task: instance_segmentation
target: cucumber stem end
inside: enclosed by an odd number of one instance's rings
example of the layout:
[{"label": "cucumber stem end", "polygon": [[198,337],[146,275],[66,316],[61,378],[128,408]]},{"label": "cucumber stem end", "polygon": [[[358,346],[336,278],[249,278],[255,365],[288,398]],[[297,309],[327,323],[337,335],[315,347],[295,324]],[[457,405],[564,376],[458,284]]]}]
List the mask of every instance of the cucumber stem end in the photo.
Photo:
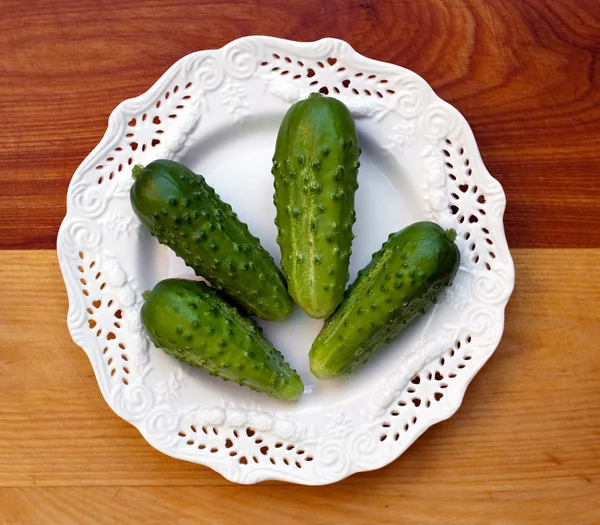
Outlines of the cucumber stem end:
[{"label": "cucumber stem end", "polygon": [[455,230],[451,228],[446,230],[445,231],[445,235],[448,240],[448,241],[452,243],[456,238],[457,234]]},{"label": "cucumber stem end", "polygon": [[140,164],[136,164],[132,169],[132,176],[133,180],[137,180],[138,177],[145,167]]}]

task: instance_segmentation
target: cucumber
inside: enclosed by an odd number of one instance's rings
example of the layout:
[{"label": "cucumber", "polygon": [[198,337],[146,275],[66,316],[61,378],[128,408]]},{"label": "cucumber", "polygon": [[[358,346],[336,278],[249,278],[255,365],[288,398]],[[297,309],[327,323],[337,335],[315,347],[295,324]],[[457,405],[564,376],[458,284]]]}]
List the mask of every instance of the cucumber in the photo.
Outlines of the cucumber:
[{"label": "cucumber", "polygon": [[161,243],[168,246],[192,268],[197,275],[205,277],[213,287],[226,294],[251,314],[266,320],[281,320],[292,314],[293,302],[287,291],[285,280],[270,254],[261,246],[259,241],[237,217],[229,205],[223,202],[202,176],[197,175],[181,164],[168,160],[156,160],[144,168],[136,166],[133,175],[135,180],[130,193],[132,207],[139,219]]},{"label": "cucumber", "polygon": [[343,299],[344,290],[349,277],[348,270],[353,235],[352,226],[355,221],[354,196],[357,186],[358,157],[360,153],[354,121],[346,106],[336,99],[313,93],[308,98],[293,105],[286,113],[279,129],[272,169],[275,190],[274,201],[277,212],[275,222],[278,228],[277,240],[281,250],[281,263],[288,282],[288,290],[298,305],[311,317],[322,318],[329,316]]},{"label": "cucumber", "polygon": [[347,290],[345,299],[332,316],[327,320],[312,346],[309,356],[311,372],[320,379],[329,379],[342,374],[349,374],[360,364],[366,361],[373,350],[383,343],[390,343],[413,320],[424,313],[428,305],[434,303],[438,294],[451,283],[459,267],[460,255],[454,241],[456,234],[453,230],[445,230],[431,222],[419,222],[391,235],[379,251],[374,254],[370,263],[360,271],[356,280]]},{"label": "cucumber", "polygon": [[300,398],[304,389],[301,378],[285,361],[283,357],[263,335],[261,330],[252,320],[241,315],[236,308],[228,304],[211,288],[202,282],[179,279],[169,279],[159,282],[147,296],[141,310],[142,322],[150,338],[155,345],[174,357],[191,365],[205,369],[211,374],[282,400],[291,401]]}]

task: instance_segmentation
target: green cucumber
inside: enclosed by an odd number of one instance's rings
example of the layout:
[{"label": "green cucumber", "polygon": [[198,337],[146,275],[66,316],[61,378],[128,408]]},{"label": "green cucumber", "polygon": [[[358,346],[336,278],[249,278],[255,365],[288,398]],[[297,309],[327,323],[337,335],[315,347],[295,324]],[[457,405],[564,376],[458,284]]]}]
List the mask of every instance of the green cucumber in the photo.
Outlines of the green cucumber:
[{"label": "green cucumber", "polygon": [[135,180],[130,193],[132,207],[139,219],[161,243],[168,246],[192,268],[197,275],[205,277],[213,287],[226,294],[249,313],[265,320],[281,320],[292,314],[293,302],[287,291],[285,280],[270,254],[262,247],[258,239],[250,233],[246,224],[240,221],[229,205],[223,202],[202,176],[197,175],[181,164],[168,160],[157,160],[142,168],[136,165],[133,175]]},{"label": "green cucumber", "polygon": [[179,279],[169,279],[159,282],[147,296],[141,310],[142,322],[150,338],[155,345],[174,357],[191,365],[203,368],[211,374],[282,400],[291,401],[300,398],[304,389],[301,378],[285,361],[283,357],[263,335],[261,330],[251,319],[241,315],[237,309],[226,302],[211,288],[202,282]]},{"label": "green cucumber", "polygon": [[349,277],[348,270],[353,235],[352,226],[355,221],[354,196],[357,186],[358,157],[360,153],[354,121],[346,106],[336,99],[313,93],[308,98],[293,105],[286,113],[279,129],[272,168],[275,189],[274,200],[277,212],[275,222],[278,228],[277,240],[281,250],[281,263],[288,282],[288,290],[298,305],[311,317],[322,318],[329,316],[342,301],[345,287]]},{"label": "green cucumber", "polygon": [[435,302],[437,296],[445,287],[450,285],[459,267],[460,255],[454,241],[456,234],[453,230],[445,230],[431,222],[419,222],[391,235],[379,251],[374,254],[370,263],[360,271],[356,280],[347,290],[345,299],[332,316],[327,320],[312,346],[309,356],[311,370],[319,379],[329,379],[342,374],[349,374],[360,364],[366,361],[373,350],[383,343],[390,343],[413,320],[425,312],[426,307]]}]

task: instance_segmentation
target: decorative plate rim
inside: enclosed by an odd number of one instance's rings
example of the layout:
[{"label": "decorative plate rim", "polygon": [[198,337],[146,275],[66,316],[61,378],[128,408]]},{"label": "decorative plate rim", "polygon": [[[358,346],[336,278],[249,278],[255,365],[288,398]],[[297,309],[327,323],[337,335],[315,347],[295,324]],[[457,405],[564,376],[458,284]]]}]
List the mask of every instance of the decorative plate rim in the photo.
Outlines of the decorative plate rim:
[{"label": "decorative plate rim", "polygon": [[[278,480],[310,485],[321,485],[336,482],[354,473],[380,468],[394,461],[429,427],[452,416],[460,406],[469,383],[495,350],[501,338],[504,325],[504,310],[514,287],[514,267],[504,232],[503,217],[506,200],[500,185],[486,169],[468,122],[456,109],[438,97],[426,81],[408,69],[368,58],[358,53],[342,39],[326,38],[312,42],[298,42],[266,36],[247,36],[233,41],[219,49],[194,52],[178,60],[143,94],[120,103],[110,115],[105,135],[77,169],[69,185],[67,196],[67,210],[57,238],[58,257],[69,298],[68,326],[73,339],[88,355],[103,396],[115,413],[135,426],[151,445],[167,455],[209,466],[231,481],[248,484],[266,480]],[[279,50],[299,55],[303,62],[311,59],[322,65],[330,56],[343,57],[345,67],[356,66],[377,74],[406,80],[406,93],[390,91],[394,110],[407,119],[429,118],[432,145],[447,143],[443,150],[450,160],[459,159],[463,176],[472,169],[480,194],[490,207],[479,219],[490,221],[488,234],[477,233],[479,242],[496,245],[494,258],[502,259],[498,271],[478,271],[468,285],[489,303],[485,312],[474,311],[470,321],[479,331],[482,342],[477,342],[478,354],[469,360],[442,403],[419,417],[395,447],[382,444],[388,437],[373,441],[373,432],[364,429],[344,441],[334,451],[326,442],[319,445],[320,458],[295,470],[283,467],[281,454],[272,456],[278,463],[240,465],[231,456],[209,455],[198,456],[195,448],[200,432],[192,423],[193,436],[174,433],[183,421],[202,421],[217,432],[226,421],[228,431],[268,427],[261,435],[267,444],[289,437],[295,444],[296,464],[307,459],[301,444],[311,441],[303,429],[278,416],[250,409],[194,410],[193,415],[177,413],[165,404],[154,406],[156,395],[140,382],[124,380],[116,388],[106,376],[105,362],[86,323],[92,328],[82,297],[82,286],[107,286],[116,297],[113,310],[104,313],[105,318],[118,306],[131,308],[125,326],[133,335],[131,347],[139,348],[136,367],[142,378],[147,372],[147,341],[140,334],[139,308],[140,294],[134,279],[127,277],[115,257],[99,251],[88,264],[87,253],[98,248],[103,233],[92,225],[108,206],[101,199],[122,198],[129,188],[113,186],[102,195],[96,186],[89,187],[84,178],[107,171],[99,162],[122,143],[130,118],[134,121],[158,98],[167,104],[162,97],[171,80],[183,72],[193,76],[203,92],[213,91],[227,75],[242,82],[249,78],[261,78],[276,97],[290,102],[306,93],[294,91],[277,66],[261,72],[257,52],[268,49],[276,61],[288,60]],[[464,347],[472,335],[463,327],[443,326],[441,336],[417,342],[426,348],[415,348],[401,367],[394,369],[392,379],[377,387],[371,405],[389,414],[391,405],[401,402],[411,379],[427,371],[433,361],[442,361],[445,355],[458,356],[461,340]],[[201,100],[193,103],[184,120],[177,115],[178,130],[164,145],[157,140],[160,156],[173,156],[184,147],[188,136],[194,132],[203,105]],[[377,119],[377,106],[358,103],[337,93],[356,115]],[[452,227],[457,219],[450,214],[451,202],[443,206],[431,203],[431,217]],[[88,284],[87,273],[78,274],[74,268],[86,262],[86,273],[97,263],[107,277]],[[437,151],[428,151],[432,174],[440,171]],[[194,451],[178,447],[175,436],[193,440]],[[446,354],[440,354],[438,348],[447,348],[448,340],[459,345]],[[232,110],[233,118],[244,117],[242,103]],[[235,99],[235,86],[227,98]],[[308,78],[301,79],[307,89]],[[448,192],[446,179],[442,191]],[[421,104],[420,95],[429,102]],[[443,167],[444,176],[449,168]]]}]

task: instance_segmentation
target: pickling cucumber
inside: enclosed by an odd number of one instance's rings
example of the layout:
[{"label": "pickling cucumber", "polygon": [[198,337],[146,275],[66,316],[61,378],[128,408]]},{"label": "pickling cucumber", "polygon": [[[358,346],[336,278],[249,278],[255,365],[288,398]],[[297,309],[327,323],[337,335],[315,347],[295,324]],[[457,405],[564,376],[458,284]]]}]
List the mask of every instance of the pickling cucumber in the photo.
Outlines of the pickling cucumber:
[{"label": "pickling cucumber", "polygon": [[245,317],[234,307],[230,305],[205,283],[180,279],[168,279],[160,282],[146,296],[141,311],[142,322],[150,338],[155,345],[174,357],[191,365],[205,369],[210,374],[286,401],[296,400],[302,395],[304,388],[301,378],[285,361],[283,357],[263,335],[261,329],[249,318]]},{"label": "pickling cucumber", "polygon": [[349,277],[348,270],[353,235],[352,226],[355,221],[354,196],[357,186],[358,159],[360,152],[354,121],[346,106],[336,99],[313,93],[306,99],[296,103],[288,110],[280,126],[277,139],[272,170],[274,176],[277,240],[281,250],[281,264],[287,279],[289,292],[299,306],[311,317],[322,318],[329,316],[343,299],[344,290]]},{"label": "pickling cucumber", "polygon": [[131,203],[134,211],[140,220],[161,243],[168,246],[192,268],[196,274],[207,279],[213,287],[225,294],[249,313],[265,320],[279,320],[290,316],[293,306],[293,302],[287,291],[285,280],[270,254],[262,247],[258,239],[251,234],[246,224],[240,221],[229,204],[223,202],[202,176],[198,175],[179,163],[168,160],[155,160],[145,167],[135,166],[133,174],[135,180],[130,193]]},{"label": "pickling cucumber", "polygon": [[332,316],[327,320],[312,346],[309,356],[311,372],[320,379],[328,379],[344,374],[350,374],[357,366],[366,361],[370,354],[381,344],[392,342],[409,323],[424,313],[444,288],[450,285],[458,269],[460,258],[459,251],[454,241],[456,234],[453,230],[445,230],[431,222],[419,222],[391,235],[348,289],[344,300]]}]

